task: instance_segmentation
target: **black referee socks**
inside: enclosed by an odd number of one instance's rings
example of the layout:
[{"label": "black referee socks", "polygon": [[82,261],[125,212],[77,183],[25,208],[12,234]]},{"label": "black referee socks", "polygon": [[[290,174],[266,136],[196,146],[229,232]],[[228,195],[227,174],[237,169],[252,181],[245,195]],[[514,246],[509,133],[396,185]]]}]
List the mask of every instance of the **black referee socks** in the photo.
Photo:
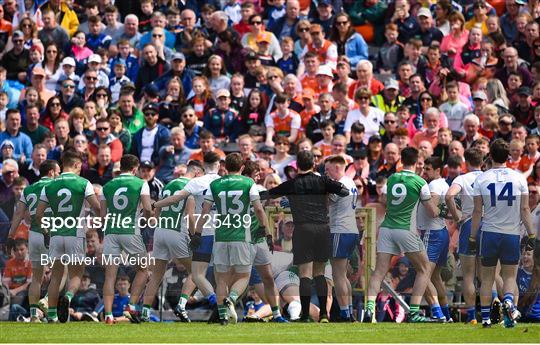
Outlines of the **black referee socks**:
[{"label": "black referee socks", "polygon": [[312,287],[312,279],[308,278],[300,278],[300,284],[299,288],[300,296],[302,311],[302,318],[304,319],[308,319],[309,317],[310,304]]},{"label": "black referee socks", "polygon": [[317,295],[319,300],[320,314],[321,315],[327,316],[327,304],[328,288],[327,284],[326,279],[323,274],[318,276],[314,277],[315,287]]}]

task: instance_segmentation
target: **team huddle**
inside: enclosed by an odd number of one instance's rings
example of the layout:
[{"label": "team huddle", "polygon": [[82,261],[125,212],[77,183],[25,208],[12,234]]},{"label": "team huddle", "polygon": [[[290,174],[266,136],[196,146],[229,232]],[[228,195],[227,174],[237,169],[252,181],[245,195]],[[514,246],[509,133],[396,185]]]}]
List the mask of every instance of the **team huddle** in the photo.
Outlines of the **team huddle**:
[{"label": "team huddle", "polygon": [[[179,219],[179,222],[159,222],[154,234],[151,266],[135,265],[136,273],[131,286],[129,301],[124,310],[124,316],[134,323],[150,321],[152,306],[168,265],[171,261],[182,264],[189,271],[174,312],[181,322],[191,322],[185,307],[196,288],[215,309],[211,319],[224,325],[238,322],[236,305],[256,276],[264,287],[261,298],[271,309],[270,319],[275,322],[329,322],[328,281],[332,281],[339,310],[339,321],[355,321],[351,285],[347,277],[348,260],[361,240],[356,219],[358,191],[353,180],[345,175],[346,160],[338,155],[327,158],[324,164],[324,177],[314,171],[314,156],[309,150],[297,155],[298,176],[267,191],[256,183],[258,171],[257,162],[244,161],[238,152],[227,155],[224,162],[226,174],[220,174],[220,157],[214,152],[205,153],[203,164],[196,161],[189,162],[186,175],[169,182],[164,188],[158,201],[151,201],[148,183],[136,176],[140,162],[134,155],[125,155],[121,158],[119,175],[103,186],[102,192],[98,197],[89,181],[79,176],[82,162],[80,154],[67,149],[62,156],[62,173],[58,161],[46,160],[40,167],[41,180],[25,188],[17,207],[12,224],[12,233],[23,219],[30,217],[29,252],[34,277],[43,277],[42,255],[55,260],[65,257],[85,259],[85,231],[91,224],[80,227],[62,226],[51,231],[42,227],[44,217],[81,218],[89,214],[104,219],[118,214],[127,221],[107,224],[104,229],[103,256],[141,258],[148,255],[137,219],[151,217]],[[513,327],[519,313],[515,307],[517,266],[520,256],[521,226],[527,231],[526,250],[534,250],[537,263],[540,250],[529,206],[527,184],[523,176],[504,166],[509,153],[508,144],[497,139],[490,147],[490,162],[486,163],[482,152],[473,148],[464,152],[468,173],[457,177],[449,187],[441,176],[442,162],[437,156],[425,160],[424,179],[415,174],[419,151],[408,147],[401,152],[403,170],[390,176],[386,185],[386,214],[378,232],[376,267],[367,286],[365,311],[357,314],[365,322],[375,322],[375,301],[393,256],[406,255],[415,267],[416,274],[407,317],[408,322],[451,322],[445,285],[441,277],[441,268],[447,260],[450,239],[444,218],[454,220],[459,226],[459,255],[463,270],[467,323],[476,324],[476,260],[480,257],[480,302],[483,327],[490,327],[492,308],[497,307],[492,292],[498,275],[502,278],[503,299],[500,303],[505,327]],[[70,263],[53,265],[47,296],[48,306],[46,315],[39,315],[41,279],[32,279],[29,291],[31,322],[68,322],[71,300],[81,284],[84,267],[77,259]],[[264,200],[284,196],[288,198],[295,227],[292,242],[292,254],[274,252],[274,241],[263,205]],[[105,279],[103,287],[104,320],[107,325],[115,323],[112,312],[118,264],[105,265]],[[424,298],[431,308],[430,318],[419,309]],[[318,307],[311,303],[313,286],[319,299]],[[215,285],[209,281],[207,273],[210,265],[213,269]]]}]

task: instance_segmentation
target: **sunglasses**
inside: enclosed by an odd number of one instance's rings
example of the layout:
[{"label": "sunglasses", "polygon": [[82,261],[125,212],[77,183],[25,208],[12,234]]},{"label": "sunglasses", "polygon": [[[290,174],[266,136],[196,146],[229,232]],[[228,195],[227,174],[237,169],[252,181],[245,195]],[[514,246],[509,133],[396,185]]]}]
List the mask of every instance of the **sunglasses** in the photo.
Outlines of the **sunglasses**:
[{"label": "sunglasses", "polygon": [[10,175],[15,174],[15,171],[6,171],[5,170],[4,175]]},{"label": "sunglasses", "polygon": [[510,126],[512,125],[512,122],[507,122],[501,121],[503,122],[499,122],[499,125]]},{"label": "sunglasses", "polygon": [[154,112],[146,112],[144,115],[144,116],[151,117],[159,115],[158,113]]},{"label": "sunglasses", "polygon": [[47,50],[46,53],[57,53],[57,51],[55,50]]},{"label": "sunglasses", "polygon": [[109,95],[105,94],[96,94],[96,97],[99,98],[105,98]]},{"label": "sunglasses", "polygon": [[30,24],[23,24],[22,27],[25,28],[30,28],[33,26]]},{"label": "sunglasses", "polygon": [[276,75],[272,75],[274,76],[268,76],[267,78],[271,80],[276,79],[279,77]]},{"label": "sunglasses", "polygon": [[318,35],[322,32],[310,32],[311,35]]},{"label": "sunglasses", "polygon": [[369,100],[369,97],[362,96],[364,97],[360,97],[357,99],[362,100]]},{"label": "sunglasses", "polygon": [[153,34],[152,37],[163,37],[163,35],[161,34]]},{"label": "sunglasses", "polygon": [[87,77],[89,76],[85,77],[86,80],[97,80],[97,77]]},{"label": "sunglasses", "polygon": [[393,124],[397,122],[394,120],[385,120],[384,123],[387,124]]},{"label": "sunglasses", "polygon": [[350,22],[346,21],[339,21],[341,22],[336,22],[336,25],[340,26],[344,26],[348,24]]},{"label": "sunglasses", "polygon": [[430,98],[422,98],[421,101],[424,102],[429,101],[430,102],[433,100]]},{"label": "sunglasses", "polygon": [[88,142],[85,140],[75,140],[76,145],[77,144],[81,144],[86,143]]},{"label": "sunglasses", "polygon": [[534,45],[535,50],[536,49],[540,48],[540,45]]},{"label": "sunglasses", "polygon": [[98,131],[105,131],[109,130],[109,127],[99,127],[95,129]]},{"label": "sunglasses", "polygon": [[186,118],[190,117],[194,117],[195,115],[196,114],[187,113],[182,116]]},{"label": "sunglasses", "polygon": [[313,158],[322,158],[322,155],[315,155],[316,154],[312,155],[315,157]]},{"label": "sunglasses", "polygon": [[21,43],[24,41],[22,40],[13,40],[13,43]]},{"label": "sunglasses", "polygon": [[298,31],[303,32],[308,32],[309,30],[309,28],[299,28]]},{"label": "sunglasses", "polygon": [[52,105],[50,106],[56,106],[54,107],[58,106],[61,106],[61,104],[56,102],[54,102],[50,104]]},{"label": "sunglasses", "polygon": [[75,88],[75,85],[73,84],[63,84],[63,87],[66,88],[73,88],[71,89]]},{"label": "sunglasses", "polygon": [[251,25],[260,25],[263,23],[260,21],[255,21],[251,22]]}]

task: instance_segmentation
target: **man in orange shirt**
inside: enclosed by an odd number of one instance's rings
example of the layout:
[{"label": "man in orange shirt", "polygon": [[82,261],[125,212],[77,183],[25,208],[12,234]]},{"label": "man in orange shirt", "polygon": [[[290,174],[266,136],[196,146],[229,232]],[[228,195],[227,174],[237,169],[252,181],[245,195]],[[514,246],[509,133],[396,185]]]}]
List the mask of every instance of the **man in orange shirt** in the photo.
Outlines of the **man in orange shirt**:
[{"label": "man in orange shirt", "polygon": [[273,139],[275,134],[287,137],[289,143],[294,143],[297,141],[299,132],[301,125],[301,119],[299,114],[289,108],[290,102],[289,95],[282,93],[281,94],[277,94],[274,101],[276,106],[276,111],[273,112],[265,118],[266,132],[266,145],[273,147],[274,145]]},{"label": "man in orange shirt", "polygon": [[189,158],[189,160],[197,160],[203,163],[203,158],[206,152],[216,152],[220,158],[225,158],[225,153],[220,149],[215,146],[215,137],[210,131],[204,130],[199,134],[199,143],[200,149],[193,153]]},{"label": "man in orange shirt", "polygon": [[440,113],[437,108],[431,107],[426,112],[425,119],[427,126],[421,131],[415,134],[412,141],[411,146],[418,148],[419,143],[424,140],[429,141],[432,145],[432,147],[436,147],[438,142],[438,137],[439,123]]},{"label": "man in orange shirt", "polygon": [[11,301],[10,321],[15,321],[17,317],[22,311],[20,307],[24,308],[28,307],[27,302],[28,288],[32,280],[32,265],[28,258],[28,243],[24,240],[16,240],[13,250],[13,257],[7,261],[2,280],[2,284],[8,287]]},{"label": "man in orange shirt", "polygon": [[320,60],[319,62],[318,55],[314,52],[307,52],[304,57],[305,73],[300,77],[300,81],[303,89],[310,88],[314,90],[318,88],[318,82],[316,77],[320,64]]}]

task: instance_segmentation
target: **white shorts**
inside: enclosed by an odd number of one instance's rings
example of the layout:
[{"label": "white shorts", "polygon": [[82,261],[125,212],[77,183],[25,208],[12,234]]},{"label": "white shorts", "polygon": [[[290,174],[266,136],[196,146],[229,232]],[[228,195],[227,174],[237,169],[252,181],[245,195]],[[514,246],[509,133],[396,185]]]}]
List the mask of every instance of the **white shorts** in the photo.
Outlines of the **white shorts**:
[{"label": "white shorts", "polygon": [[141,235],[133,234],[106,234],[104,240],[103,251],[103,255],[107,256],[111,255],[116,256],[120,255],[122,251],[131,256],[146,256],[147,252]]},{"label": "white shorts", "polygon": [[215,242],[213,248],[213,253],[214,267],[215,271],[222,273],[228,272],[230,268],[234,268],[236,273],[250,273],[255,253],[254,247],[251,243],[243,242]]},{"label": "white shorts", "polygon": [[300,284],[300,279],[296,273],[286,270],[277,275],[275,279],[275,283],[279,293],[282,293],[287,287],[292,286],[299,286]]},{"label": "white shorts", "polygon": [[80,259],[84,259],[86,255],[86,238],[81,237],[69,236],[63,236],[57,235],[51,237],[50,242],[49,251],[49,255],[51,259],[57,259],[62,260],[62,258],[64,262],[70,262],[75,258]]},{"label": "white shorts", "polygon": [[254,260],[253,265],[255,266],[266,265],[271,263],[272,256],[271,255],[270,251],[266,242],[262,242],[260,243],[253,244],[253,245],[255,252]]},{"label": "white shorts", "polygon": [[425,251],[425,247],[420,237],[416,231],[402,230],[391,229],[380,227],[377,243],[377,252],[387,253],[397,255],[416,252]]},{"label": "white shorts", "polygon": [[48,255],[48,251],[44,243],[44,238],[43,234],[33,231],[29,231],[29,238],[28,242],[29,250],[29,257],[31,262],[33,266],[41,266],[41,255],[44,254]]},{"label": "white shorts", "polygon": [[190,257],[190,253],[188,245],[189,243],[189,235],[187,231],[179,231],[157,228],[154,233],[153,250],[152,256],[156,259],[169,261],[170,260],[178,258],[186,258]]}]

